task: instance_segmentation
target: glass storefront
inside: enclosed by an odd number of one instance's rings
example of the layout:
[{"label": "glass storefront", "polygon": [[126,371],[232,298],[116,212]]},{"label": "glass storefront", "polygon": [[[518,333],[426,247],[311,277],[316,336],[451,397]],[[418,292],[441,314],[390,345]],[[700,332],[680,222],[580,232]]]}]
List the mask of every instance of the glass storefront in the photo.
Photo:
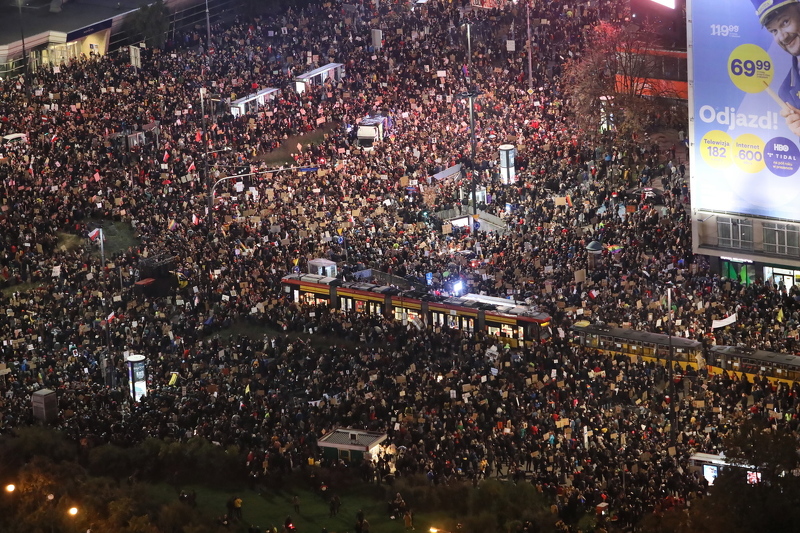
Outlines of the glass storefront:
[{"label": "glass storefront", "polygon": [[50,44],[44,49],[31,51],[29,60],[31,70],[35,71],[42,66],[50,64],[55,66],[63,64],[68,64],[72,61],[79,58],[81,54],[81,43],[76,41],[60,44]]},{"label": "glass storefront", "polygon": [[795,285],[800,285],[800,270],[788,268],[768,266],[763,267],[765,283],[770,283],[779,288],[784,288],[788,290]]},{"label": "glass storefront", "polygon": [[732,280],[736,280],[745,285],[750,285],[756,281],[756,266],[751,262],[745,262],[723,259],[721,262],[721,276]]}]

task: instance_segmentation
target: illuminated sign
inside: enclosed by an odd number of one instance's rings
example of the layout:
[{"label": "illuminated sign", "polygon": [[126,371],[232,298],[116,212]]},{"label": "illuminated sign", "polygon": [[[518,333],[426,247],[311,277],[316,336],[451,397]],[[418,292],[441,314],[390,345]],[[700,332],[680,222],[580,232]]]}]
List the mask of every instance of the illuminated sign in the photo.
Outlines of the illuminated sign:
[{"label": "illuminated sign", "polygon": [[692,208],[730,212],[761,217],[800,220],[800,120],[793,108],[800,108],[800,76],[793,64],[793,56],[800,56],[800,45],[781,44],[783,31],[773,27],[788,16],[800,19],[800,3],[793,0],[758,1],[732,0],[701,1],[689,0],[687,4],[689,67],[689,88]]}]

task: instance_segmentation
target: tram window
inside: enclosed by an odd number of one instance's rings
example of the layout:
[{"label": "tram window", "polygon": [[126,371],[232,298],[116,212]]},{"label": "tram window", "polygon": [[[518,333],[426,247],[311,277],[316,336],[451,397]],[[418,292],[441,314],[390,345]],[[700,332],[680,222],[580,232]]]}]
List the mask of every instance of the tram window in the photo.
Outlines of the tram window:
[{"label": "tram window", "polygon": [[355,311],[359,313],[361,313],[365,312],[365,305],[366,303],[362,301],[355,300]]},{"label": "tram window", "polygon": [[599,346],[599,336],[593,334],[589,334],[588,336],[587,334],[587,340],[586,345],[594,348],[598,348]]},{"label": "tram window", "polygon": [[447,323],[448,327],[456,329],[459,329],[458,318],[456,315],[447,315]]},{"label": "tram window", "polygon": [[642,355],[648,357],[650,357],[654,356],[655,350],[655,345],[648,343],[644,343],[642,349]]},{"label": "tram window", "polygon": [[506,324],[502,324],[499,328],[501,332],[501,336],[506,337],[514,337],[515,330],[515,326],[510,325]]},{"label": "tram window", "polygon": [[474,329],[475,319],[471,317],[464,317],[463,320],[464,329],[470,333],[474,331]]},{"label": "tram window", "polygon": [[[421,319],[421,314],[415,310],[405,309],[406,316],[409,321],[417,319]],[[403,313],[404,309],[400,307],[394,307],[394,314],[396,321],[402,321],[403,317]]]},{"label": "tram window", "polygon": [[490,336],[500,336],[501,332],[500,328],[493,326],[489,326],[488,325],[487,330]]}]

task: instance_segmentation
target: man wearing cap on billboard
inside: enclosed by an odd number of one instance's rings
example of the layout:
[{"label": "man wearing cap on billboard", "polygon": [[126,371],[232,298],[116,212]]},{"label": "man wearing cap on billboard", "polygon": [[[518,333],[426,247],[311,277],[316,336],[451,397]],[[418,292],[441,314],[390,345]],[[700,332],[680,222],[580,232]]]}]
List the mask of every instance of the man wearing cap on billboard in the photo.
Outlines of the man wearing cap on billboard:
[{"label": "man wearing cap on billboard", "polygon": [[800,55],[800,0],[752,0],[761,24],[772,34],[776,42],[792,56],[792,68],[780,88],[779,93],[780,99],[788,105],[781,110],[781,115],[785,117],[787,126],[796,135],[800,136],[800,65],[797,60]]}]

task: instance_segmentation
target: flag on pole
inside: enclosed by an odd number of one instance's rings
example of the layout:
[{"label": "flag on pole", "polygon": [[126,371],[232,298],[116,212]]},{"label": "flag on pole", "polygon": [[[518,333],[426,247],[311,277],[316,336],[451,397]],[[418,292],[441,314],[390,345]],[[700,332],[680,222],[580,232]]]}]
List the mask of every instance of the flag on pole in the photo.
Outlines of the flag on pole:
[{"label": "flag on pole", "polygon": [[177,372],[173,372],[170,379],[169,384],[169,386],[173,386],[177,383],[178,379],[178,374]]},{"label": "flag on pole", "polygon": [[114,311],[113,311],[108,315],[107,320],[108,321],[110,322],[112,320],[116,317],[116,315]]},{"label": "flag on pole", "polygon": [[169,222],[168,227],[169,230],[173,231],[178,228],[178,223],[173,219],[172,218]]},{"label": "flag on pole", "polygon": [[196,167],[194,161],[192,161],[189,166],[187,170],[188,172],[192,172],[195,171]]},{"label": "flag on pole", "polygon": [[566,198],[566,202],[569,207],[573,207],[573,203],[570,195],[567,195]]},{"label": "flag on pole", "polygon": [[93,241],[97,240],[97,238],[101,236],[102,232],[101,228],[97,228],[95,229],[88,234],[89,238]]},{"label": "flag on pole", "polygon": [[169,152],[165,150],[164,156],[163,158],[163,162],[165,163],[169,160],[170,156]]},{"label": "flag on pole", "polygon": [[192,217],[192,223],[193,225],[197,225],[200,224],[200,220],[198,216],[195,214],[193,214]]}]

